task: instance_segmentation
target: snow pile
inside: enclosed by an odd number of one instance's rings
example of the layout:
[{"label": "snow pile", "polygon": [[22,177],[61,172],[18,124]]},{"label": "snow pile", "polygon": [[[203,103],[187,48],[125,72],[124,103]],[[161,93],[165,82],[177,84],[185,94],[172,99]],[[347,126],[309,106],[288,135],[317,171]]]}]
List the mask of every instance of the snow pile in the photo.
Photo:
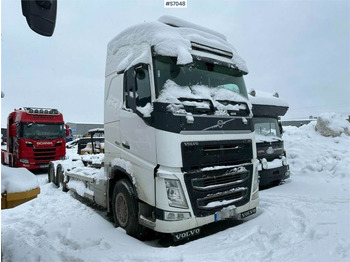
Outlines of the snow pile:
[{"label": "snow pile", "polygon": [[304,125],[298,128],[290,126],[284,127],[283,139],[286,140],[284,144],[291,169],[295,173],[301,175],[312,175],[316,179],[346,179],[348,182],[350,178],[350,137],[342,134],[338,137],[324,137],[315,130],[316,122],[311,122],[307,125]]},{"label": "snow pile", "polygon": [[285,101],[282,99],[280,99],[276,92],[274,93],[273,94],[258,90],[251,90],[249,95],[249,99],[254,106],[254,104],[261,105],[269,105],[274,106],[289,107],[289,104]]},{"label": "snow pile", "polygon": [[[107,49],[107,56],[106,75],[116,70],[122,71],[138,63],[150,61],[149,55],[150,46],[153,46],[156,53],[160,55],[177,57],[177,64],[187,64],[193,61],[191,53],[191,42],[199,43],[208,46],[233,53],[233,59],[226,59],[235,65],[244,72],[248,72],[245,62],[237,53],[233,46],[224,39],[221,34],[213,33],[212,29],[203,31],[201,27],[176,18],[168,16],[160,17],[160,21],[152,22],[148,22],[130,27],[119,34],[115,38],[109,42]],[[180,27],[169,26],[165,23],[172,24],[178,24]]]},{"label": "snow pile", "polygon": [[31,190],[39,187],[39,184],[37,179],[35,175],[28,170],[24,168],[11,168],[7,166],[2,165],[1,168],[1,192],[14,193],[30,191]]},{"label": "snow pile", "polygon": [[333,113],[324,113],[319,115],[315,128],[321,135],[326,136],[337,137],[344,133],[345,134],[349,136],[350,136],[350,123],[347,119],[349,116]]},{"label": "snow pile", "polygon": [[[324,137],[315,131],[315,123],[300,127],[285,127],[284,139],[292,176],[283,185],[259,192],[260,202],[256,214],[243,220],[243,223],[236,221],[227,221],[220,223],[214,223],[203,229],[208,235],[181,245],[165,248],[158,244],[158,239],[142,242],[129,236],[120,228],[115,228],[109,219],[98,209],[94,209],[78,201],[68,193],[64,193],[47,182],[47,174],[40,175],[41,194],[35,199],[13,209],[2,210],[2,261],[121,261],[172,261],[198,261],[205,262],[220,261],[224,262],[241,261],[350,261],[350,157],[350,137],[342,134],[338,137]],[[121,161],[115,160],[116,164],[122,165]]]},{"label": "snow pile", "polygon": [[[250,109],[252,108],[250,101],[245,98],[239,94],[235,92],[222,88],[217,87],[215,88],[211,88],[207,86],[200,85],[186,86],[178,86],[175,82],[171,80],[167,80],[165,83],[163,88],[156,102],[169,103],[170,105],[166,108],[170,111],[174,113],[186,113],[184,106],[193,106],[197,108],[210,109],[210,100],[216,109],[215,114],[218,115],[229,115],[228,111],[236,111],[243,110],[247,109],[247,104]],[[244,102],[240,104],[225,104],[223,101]],[[191,99],[201,100],[203,99],[205,101],[191,101]]]}]

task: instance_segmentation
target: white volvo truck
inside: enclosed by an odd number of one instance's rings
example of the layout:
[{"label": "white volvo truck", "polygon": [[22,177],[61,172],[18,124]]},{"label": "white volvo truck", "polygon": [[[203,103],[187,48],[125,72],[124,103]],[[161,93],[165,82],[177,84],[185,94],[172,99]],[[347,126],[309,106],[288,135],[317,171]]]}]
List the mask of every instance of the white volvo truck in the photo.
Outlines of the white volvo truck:
[{"label": "white volvo truck", "polygon": [[[173,234],[175,240],[180,240],[199,233],[201,226],[228,218],[243,218],[255,213],[259,200],[255,136],[253,130],[251,105],[249,101],[243,77],[248,71],[243,60],[239,57],[234,48],[226,41],[226,37],[216,32],[170,16],[164,16],[155,22],[149,22],[134,26],[117,35],[108,45],[105,77],[104,112],[105,146],[104,167],[99,171],[87,171],[88,167],[77,164],[73,167],[67,168],[59,164],[57,175],[49,174],[49,179],[62,184],[64,188],[74,190],[104,207],[113,214],[116,225],[125,229],[128,234],[137,237],[142,237],[144,227],[160,232]],[[75,188],[79,181],[85,186],[85,190]]]}]

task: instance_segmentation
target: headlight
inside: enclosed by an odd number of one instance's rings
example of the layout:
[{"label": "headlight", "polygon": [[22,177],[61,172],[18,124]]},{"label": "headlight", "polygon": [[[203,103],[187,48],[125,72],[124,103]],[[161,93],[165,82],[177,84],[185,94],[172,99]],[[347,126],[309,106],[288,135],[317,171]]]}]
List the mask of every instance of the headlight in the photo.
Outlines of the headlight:
[{"label": "headlight", "polygon": [[165,179],[165,182],[169,206],[183,208],[188,208],[187,202],[184,195],[181,184],[179,180],[167,179]]},{"label": "headlight", "polygon": [[282,164],[286,166],[287,164],[288,166],[288,162],[286,157],[284,156],[282,156]]},{"label": "headlight", "polygon": [[33,147],[33,144],[31,142],[27,141],[25,142],[27,147]]},{"label": "headlight", "polygon": [[254,177],[253,186],[253,192],[255,192],[258,188],[259,184],[258,175],[259,174],[258,171],[258,166],[256,166],[255,169]]},{"label": "headlight", "polygon": [[268,163],[266,159],[264,157],[261,161],[262,167],[264,169],[268,169]]},{"label": "headlight", "polygon": [[164,211],[164,219],[168,221],[177,221],[181,220],[188,219],[191,217],[190,213],[185,212],[187,213],[172,212]]},{"label": "headlight", "polygon": [[19,159],[20,163],[29,164],[29,159],[20,159],[20,161]]}]

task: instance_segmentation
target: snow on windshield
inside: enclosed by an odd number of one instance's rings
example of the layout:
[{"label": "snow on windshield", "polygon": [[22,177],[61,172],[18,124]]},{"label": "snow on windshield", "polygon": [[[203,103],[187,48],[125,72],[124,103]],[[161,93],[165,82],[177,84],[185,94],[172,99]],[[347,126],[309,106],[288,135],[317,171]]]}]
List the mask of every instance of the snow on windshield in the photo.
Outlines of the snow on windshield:
[{"label": "snow on windshield", "polygon": [[[203,85],[185,86],[178,86],[175,82],[171,80],[167,80],[156,102],[169,103],[170,105],[166,108],[170,111],[174,113],[185,113],[184,106],[193,106],[199,108],[210,108],[210,101],[211,101],[216,110],[214,115],[229,115],[229,111],[233,111],[246,110],[247,106],[251,109],[251,105],[249,101],[238,93],[222,88],[218,87],[212,88]],[[227,101],[238,102],[237,104],[233,104],[227,103]]]},{"label": "snow on windshield", "polygon": [[211,34],[210,31],[202,31],[197,28],[179,27],[173,27],[158,21],[155,22],[147,22],[133,26],[123,31],[110,41],[107,48],[107,53],[106,74],[113,72],[117,69],[117,71],[122,71],[138,63],[144,62],[149,64],[149,54],[150,46],[153,46],[156,53],[160,55],[177,57],[177,64],[187,64],[193,61],[191,53],[191,42],[201,43],[201,44],[233,53],[233,59],[222,58],[236,65],[241,71],[248,72],[245,62],[238,54],[233,46],[217,35]]}]

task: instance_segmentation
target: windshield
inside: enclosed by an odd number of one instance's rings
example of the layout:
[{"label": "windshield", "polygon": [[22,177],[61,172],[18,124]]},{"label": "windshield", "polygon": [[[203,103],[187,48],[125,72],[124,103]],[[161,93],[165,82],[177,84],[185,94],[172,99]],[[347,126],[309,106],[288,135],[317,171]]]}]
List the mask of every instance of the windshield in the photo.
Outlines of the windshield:
[{"label": "windshield", "polygon": [[246,98],[247,98],[247,93],[242,73],[231,65],[212,61],[208,59],[194,57],[193,63],[185,65],[176,65],[177,58],[173,57],[157,56],[154,58],[156,93],[157,97],[159,96],[167,80],[171,80],[180,86],[186,86],[190,87],[196,85],[207,86],[205,87],[224,89],[237,93]]},{"label": "windshield", "polygon": [[273,118],[253,118],[255,132],[257,135],[270,136],[276,136],[281,138],[281,135],[279,126],[277,120]]},{"label": "windshield", "polygon": [[63,138],[65,137],[65,133],[64,124],[59,124],[37,123],[21,123],[20,128],[20,136],[21,138],[34,139],[52,139]]}]

